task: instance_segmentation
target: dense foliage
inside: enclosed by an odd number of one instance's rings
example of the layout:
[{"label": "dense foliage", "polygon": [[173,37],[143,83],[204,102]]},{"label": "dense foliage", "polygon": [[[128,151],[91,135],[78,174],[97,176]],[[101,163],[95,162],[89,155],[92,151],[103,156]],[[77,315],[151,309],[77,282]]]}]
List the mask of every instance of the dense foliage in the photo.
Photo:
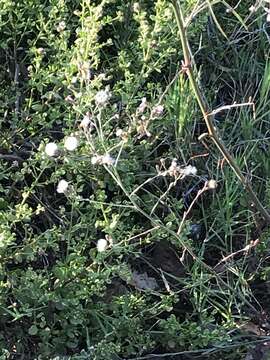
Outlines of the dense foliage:
[{"label": "dense foliage", "polygon": [[[0,206],[0,359],[93,359],[97,360],[151,358],[152,354],[182,354],[181,359],[198,354],[211,359],[244,359],[249,347],[268,334],[261,324],[267,324],[269,264],[268,256],[269,230],[254,211],[244,190],[209,139],[197,139],[206,129],[185,73],[181,71],[182,53],[172,7],[169,1],[73,0],[2,0],[0,4],[0,81],[1,85]],[[269,31],[263,1],[251,9],[252,1],[233,2],[184,0],[184,12],[200,85],[213,108],[228,104],[255,101],[256,112],[251,106],[242,106],[218,113],[215,121],[220,134],[266,207],[270,204],[269,120],[269,64],[268,59]],[[249,332],[247,324],[258,332]],[[256,247],[251,241],[261,240]]]}]

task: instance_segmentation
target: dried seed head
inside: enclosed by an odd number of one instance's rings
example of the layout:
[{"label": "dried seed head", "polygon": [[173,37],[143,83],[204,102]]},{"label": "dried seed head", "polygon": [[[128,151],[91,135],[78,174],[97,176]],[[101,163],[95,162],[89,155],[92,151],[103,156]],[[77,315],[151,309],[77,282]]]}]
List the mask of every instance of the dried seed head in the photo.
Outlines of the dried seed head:
[{"label": "dried seed head", "polygon": [[141,121],[140,119],[138,122],[138,124],[136,129],[137,131],[138,136],[139,134],[139,138],[144,137],[144,136],[151,137],[151,133],[149,132],[147,126],[148,128],[148,120],[147,122],[143,116]]},{"label": "dried seed head", "polygon": [[217,187],[217,181],[213,179],[212,179],[208,181],[207,184],[206,183],[208,189],[216,189]]},{"label": "dried seed head", "polygon": [[91,120],[89,114],[86,114],[83,118],[83,119],[80,124],[79,126],[84,129],[87,129],[91,123]]},{"label": "dried seed head", "polygon": [[116,132],[116,136],[121,138],[124,142],[127,142],[128,140],[128,132],[125,131],[121,129],[117,129]]},{"label": "dried seed head", "polygon": [[78,71],[80,75],[81,79],[86,80],[90,80],[91,78],[91,73],[90,66],[89,62],[85,61],[84,62],[80,62],[77,64],[78,68]]},{"label": "dried seed head", "polygon": [[147,107],[147,102],[146,97],[144,97],[141,99],[141,103],[138,107],[136,113],[138,114],[142,114],[145,110]]},{"label": "dried seed head", "polygon": [[173,177],[177,177],[179,174],[180,168],[177,163],[177,159],[173,159],[169,168],[168,169],[168,174]]},{"label": "dried seed head", "polygon": [[189,165],[185,167],[182,171],[183,175],[186,176],[195,176],[197,173],[197,168],[191,165]]},{"label": "dried seed head", "polygon": [[154,107],[153,108],[151,114],[152,117],[161,117],[163,114],[164,110],[164,106],[162,105],[158,105]]}]

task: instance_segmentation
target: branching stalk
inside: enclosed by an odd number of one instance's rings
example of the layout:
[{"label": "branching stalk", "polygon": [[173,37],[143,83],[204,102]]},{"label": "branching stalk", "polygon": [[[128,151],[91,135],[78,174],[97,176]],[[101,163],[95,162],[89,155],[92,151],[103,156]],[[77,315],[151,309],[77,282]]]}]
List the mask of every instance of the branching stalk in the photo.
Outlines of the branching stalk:
[{"label": "branching stalk", "polygon": [[270,215],[264,207],[253,190],[251,184],[248,179],[244,176],[241,170],[237,164],[235,160],[231,155],[222,141],[218,136],[218,135],[213,124],[214,115],[209,109],[206,99],[205,99],[196,79],[194,71],[192,66],[190,49],[187,36],[186,29],[184,25],[184,20],[179,0],[171,0],[173,7],[179,31],[183,54],[184,56],[183,69],[187,74],[193,91],[201,111],[208,130],[208,134],[218,149],[232,169],[242,184],[244,188],[250,196],[251,200],[256,208],[261,214],[267,223],[270,224]]}]

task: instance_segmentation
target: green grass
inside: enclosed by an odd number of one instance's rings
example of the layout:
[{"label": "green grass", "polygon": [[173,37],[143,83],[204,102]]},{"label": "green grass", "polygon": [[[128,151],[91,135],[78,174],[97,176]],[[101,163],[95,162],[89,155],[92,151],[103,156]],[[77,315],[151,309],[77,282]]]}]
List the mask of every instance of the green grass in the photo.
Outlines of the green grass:
[{"label": "green grass", "polygon": [[[0,163],[0,359],[80,359],[111,360],[165,358],[226,360],[241,359],[261,349],[261,343],[269,340],[268,320],[269,308],[269,228],[252,205],[248,195],[209,137],[198,138],[207,131],[186,75],[180,74],[182,53],[172,9],[168,1],[123,2],[119,0],[90,1],[16,1],[3,0],[0,5],[1,108]],[[249,12],[252,1],[232,1],[233,12],[225,1],[190,1],[184,3],[184,15],[196,14],[187,30],[198,73],[198,82],[212,109],[235,102],[246,103],[251,99],[255,105],[238,107],[217,114],[215,124],[220,136],[265,207],[270,208],[269,97],[268,25],[262,3],[254,14]],[[64,142],[71,136],[75,136],[80,145],[69,151]],[[49,154],[47,143],[57,144],[55,156]],[[204,187],[208,180],[215,180],[217,188]],[[140,104],[145,96],[145,108]]]}]

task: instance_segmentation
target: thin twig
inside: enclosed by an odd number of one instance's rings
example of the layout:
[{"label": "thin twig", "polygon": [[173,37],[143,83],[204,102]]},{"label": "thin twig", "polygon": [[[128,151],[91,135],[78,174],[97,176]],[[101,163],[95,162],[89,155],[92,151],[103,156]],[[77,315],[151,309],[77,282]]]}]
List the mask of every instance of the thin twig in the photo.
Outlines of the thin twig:
[{"label": "thin twig", "polygon": [[228,255],[221,260],[216,264],[214,268],[218,267],[221,264],[227,261],[232,258],[241,253],[248,253],[252,248],[257,246],[259,242],[259,239],[254,240],[256,241],[251,241],[248,245],[243,248]]},{"label": "thin twig", "polygon": [[183,226],[188,215],[192,209],[198,199],[205,191],[209,190],[208,183],[209,182],[205,182],[203,188],[198,191],[195,197],[192,201],[187,211],[185,212],[184,213],[183,217],[178,229],[177,234],[177,235],[181,235],[180,234],[183,228]]},{"label": "thin twig", "polygon": [[228,110],[232,110],[230,109],[234,108],[248,106],[252,106],[254,110],[255,103],[254,105],[254,102],[247,102],[245,103],[236,103],[229,105],[222,106],[218,108],[213,110],[212,112],[208,114],[208,116],[212,116],[217,114],[218,113],[222,111]]}]

